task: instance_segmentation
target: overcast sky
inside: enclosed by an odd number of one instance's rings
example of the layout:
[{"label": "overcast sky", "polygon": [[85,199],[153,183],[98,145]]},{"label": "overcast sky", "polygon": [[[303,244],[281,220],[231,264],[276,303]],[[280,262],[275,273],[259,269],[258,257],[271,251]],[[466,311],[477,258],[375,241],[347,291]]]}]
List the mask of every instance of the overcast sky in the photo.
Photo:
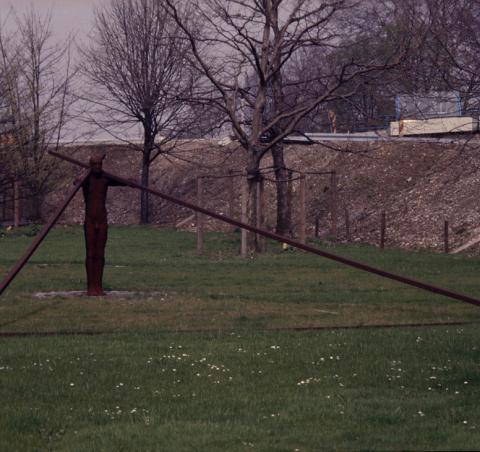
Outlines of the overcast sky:
[{"label": "overcast sky", "polygon": [[93,15],[95,7],[104,4],[108,4],[109,0],[13,0],[0,0],[0,13],[3,21],[12,5],[17,13],[27,10],[32,6],[38,11],[48,13],[50,10],[52,14],[52,28],[54,33],[59,40],[64,39],[70,32],[74,33],[81,39],[87,35],[91,28],[93,21]]},{"label": "overcast sky", "polygon": [[[108,4],[110,0],[0,0],[0,23],[4,24],[7,17],[6,27],[8,28],[8,24],[13,22],[8,17],[12,7],[18,16],[32,7],[42,15],[51,12],[51,27],[54,39],[61,42],[67,38],[69,34],[73,34],[79,44],[83,41],[91,30],[93,25],[94,11],[96,7]],[[79,132],[85,132],[91,129],[82,123],[75,122],[72,126],[76,133],[71,135],[67,132],[68,139],[74,139]],[[102,139],[111,139],[110,135],[100,131],[96,133],[96,137]]]}]

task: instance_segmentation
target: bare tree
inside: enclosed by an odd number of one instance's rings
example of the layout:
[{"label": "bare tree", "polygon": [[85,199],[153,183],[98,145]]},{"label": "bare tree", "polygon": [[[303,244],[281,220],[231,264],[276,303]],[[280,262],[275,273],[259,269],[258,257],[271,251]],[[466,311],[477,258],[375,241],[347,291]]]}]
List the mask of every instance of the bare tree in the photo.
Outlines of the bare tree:
[{"label": "bare tree", "polygon": [[[179,28],[157,0],[112,0],[108,6],[96,12],[94,31],[91,37],[92,43],[83,52],[84,61],[83,68],[90,82],[88,101],[94,106],[92,115],[97,125],[110,133],[127,140],[125,132],[139,123],[143,130],[143,144],[142,148],[134,147],[142,153],[142,169],[141,180],[143,185],[149,185],[150,164],[161,154],[169,151],[172,143],[177,137],[186,135],[192,124],[192,110],[187,102],[196,78],[186,61],[187,42],[179,38]],[[148,193],[141,193],[140,223],[148,223],[150,219]]]},{"label": "bare tree", "polygon": [[[477,57],[480,46],[478,36],[480,21],[479,2],[474,0],[418,0],[416,14],[412,19],[411,30],[411,47],[413,51],[409,52],[399,65],[378,77],[378,74],[368,74],[357,79],[359,89],[353,95],[333,102],[329,107],[338,112],[339,126],[345,130],[350,130],[361,123],[371,127],[382,124],[384,115],[389,116],[391,121],[395,113],[393,101],[398,94],[408,95],[412,100],[431,97],[437,101],[451,99],[453,91],[460,93],[464,113],[478,108],[480,97],[480,68]],[[374,29],[374,38],[368,48],[360,44],[351,47],[350,52],[372,54],[387,50],[398,33],[398,27],[404,25],[396,20],[391,20],[385,36]],[[298,71],[307,74],[311,69],[308,64],[300,64]],[[390,5],[404,9],[406,5],[395,0]],[[421,116],[425,113],[420,110],[426,106],[418,104],[416,115]],[[393,18],[402,17],[398,14],[388,14]],[[446,97],[442,99],[442,93],[446,93]]]},{"label": "bare tree", "polygon": [[[320,1],[316,0],[196,0],[188,2],[189,17],[195,16],[196,26],[186,23],[179,2],[165,0],[168,10],[182,29],[191,47],[195,65],[209,81],[216,96],[216,103],[221,106],[231,121],[234,132],[248,156],[247,168],[249,191],[249,221],[255,223],[255,186],[260,177],[260,162],[267,152],[272,150],[276,167],[278,212],[277,231],[282,232],[289,228],[286,198],[286,173],[283,158],[282,141],[295,130],[302,119],[321,105],[346,94],[340,89],[362,75],[381,71],[398,64],[407,46],[405,38],[397,42],[392,51],[367,59],[337,59],[336,64],[325,64],[333,50],[351,44],[353,37],[366,29],[367,24],[359,19],[362,9],[371,2],[343,0]],[[304,50],[311,47],[317,47],[319,58],[310,64],[322,69],[315,74],[313,79],[288,79],[286,69],[298,59]],[[287,99],[285,90],[290,86],[297,85],[307,86],[314,81],[318,89],[310,95]],[[351,20],[342,20],[347,15]]]},{"label": "bare tree", "polygon": [[51,18],[49,14],[42,16],[32,8],[22,16],[11,15],[15,28],[11,36],[0,35],[0,63],[3,73],[3,88],[4,112],[13,125],[11,132],[12,139],[8,146],[8,158],[14,178],[20,180],[25,191],[23,196],[32,199],[33,219],[41,220],[41,209],[44,197],[53,187],[55,180],[54,174],[58,169],[58,165],[47,155],[49,149],[58,145],[69,117],[69,109],[74,101],[70,91],[74,73],[71,68],[70,49],[71,40],[61,44],[54,43],[51,30]]},{"label": "bare tree", "polygon": [[[10,147],[10,137],[13,127],[13,120],[10,115],[8,96],[8,78],[12,76],[13,68],[1,64],[0,67],[0,194],[3,194],[8,189],[12,182],[14,171],[14,165],[12,164],[13,156]],[[0,40],[0,44],[3,46],[7,44],[3,35],[2,31],[0,31],[0,35],[3,39]],[[5,203],[5,196],[2,196],[1,204]],[[1,25],[3,30],[4,23],[2,23]]]},{"label": "bare tree", "polygon": [[437,75],[437,79],[445,88],[458,91],[461,95],[464,111],[477,113],[480,109],[480,62],[478,57],[480,50],[480,3],[475,0],[425,0],[427,12],[432,19],[431,36],[431,47],[437,49],[437,54],[441,56],[430,60],[430,66]]}]

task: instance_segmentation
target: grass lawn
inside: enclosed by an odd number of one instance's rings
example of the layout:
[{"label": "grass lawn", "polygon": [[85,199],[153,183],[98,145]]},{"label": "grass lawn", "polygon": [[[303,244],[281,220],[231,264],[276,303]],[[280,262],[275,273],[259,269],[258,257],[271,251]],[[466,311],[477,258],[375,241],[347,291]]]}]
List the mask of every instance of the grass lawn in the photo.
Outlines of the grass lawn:
[{"label": "grass lawn", "polygon": [[[238,237],[215,234],[207,235],[205,256],[195,256],[193,234],[138,227],[111,227],[104,286],[117,290],[136,291],[140,294],[116,299],[54,298],[40,301],[32,296],[37,291],[82,290],[84,283],[82,228],[56,228],[0,300],[0,333],[27,332],[103,332],[99,335],[0,337],[0,450],[272,450],[299,451],[360,449],[393,450],[480,450],[480,410],[477,402],[480,389],[479,308],[378,278],[302,252],[281,252],[278,245],[271,244],[269,254],[245,261],[237,257]],[[479,292],[480,259],[339,245],[330,250],[371,264],[476,296]],[[0,274],[4,274],[32,239],[23,233],[0,237]],[[472,324],[375,329],[370,325],[467,322]],[[296,331],[292,328],[353,327],[365,328]]]}]

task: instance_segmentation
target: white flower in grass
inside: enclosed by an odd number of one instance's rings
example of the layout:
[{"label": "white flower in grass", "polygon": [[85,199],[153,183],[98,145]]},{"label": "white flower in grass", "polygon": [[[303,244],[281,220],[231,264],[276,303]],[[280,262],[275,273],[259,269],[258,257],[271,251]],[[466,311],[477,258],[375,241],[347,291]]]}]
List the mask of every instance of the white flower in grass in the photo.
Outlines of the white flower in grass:
[{"label": "white flower in grass", "polygon": [[418,414],[420,417],[424,417],[425,416],[425,412],[424,414],[420,409],[418,412]]}]

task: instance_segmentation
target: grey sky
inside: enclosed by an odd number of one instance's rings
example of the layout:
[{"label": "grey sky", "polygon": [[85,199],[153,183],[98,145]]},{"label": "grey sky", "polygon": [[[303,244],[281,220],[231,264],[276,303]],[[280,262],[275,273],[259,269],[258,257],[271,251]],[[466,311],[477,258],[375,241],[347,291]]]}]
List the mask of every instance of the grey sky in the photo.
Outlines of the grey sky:
[{"label": "grey sky", "polygon": [[0,14],[3,21],[12,6],[17,13],[19,14],[33,6],[37,11],[46,13],[51,10],[52,16],[52,29],[56,37],[60,40],[64,39],[69,33],[76,33],[80,40],[87,35],[91,28],[93,21],[93,14],[95,6],[100,6],[104,4],[108,4],[108,0],[8,0],[0,0]]},{"label": "grey sky", "polygon": [[[103,5],[108,5],[110,0],[0,0],[0,22],[8,29],[9,24],[14,22],[7,17],[12,7],[16,14],[21,16],[23,12],[27,11],[32,7],[42,15],[51,12],[51,27],[54,41],[63,42],[70,34],[74,35],[78,44],[83,42],[93,26],[94,13],[95,7],[99,7]],[[79,133],[87,133],[91,128],[80,121],[75,121],[71,123],[72,132],[67,131],[66,139],[77,139]],[[100,131],[96,131],[96,137],[102,139],[111,139],[110,135]]]}]

